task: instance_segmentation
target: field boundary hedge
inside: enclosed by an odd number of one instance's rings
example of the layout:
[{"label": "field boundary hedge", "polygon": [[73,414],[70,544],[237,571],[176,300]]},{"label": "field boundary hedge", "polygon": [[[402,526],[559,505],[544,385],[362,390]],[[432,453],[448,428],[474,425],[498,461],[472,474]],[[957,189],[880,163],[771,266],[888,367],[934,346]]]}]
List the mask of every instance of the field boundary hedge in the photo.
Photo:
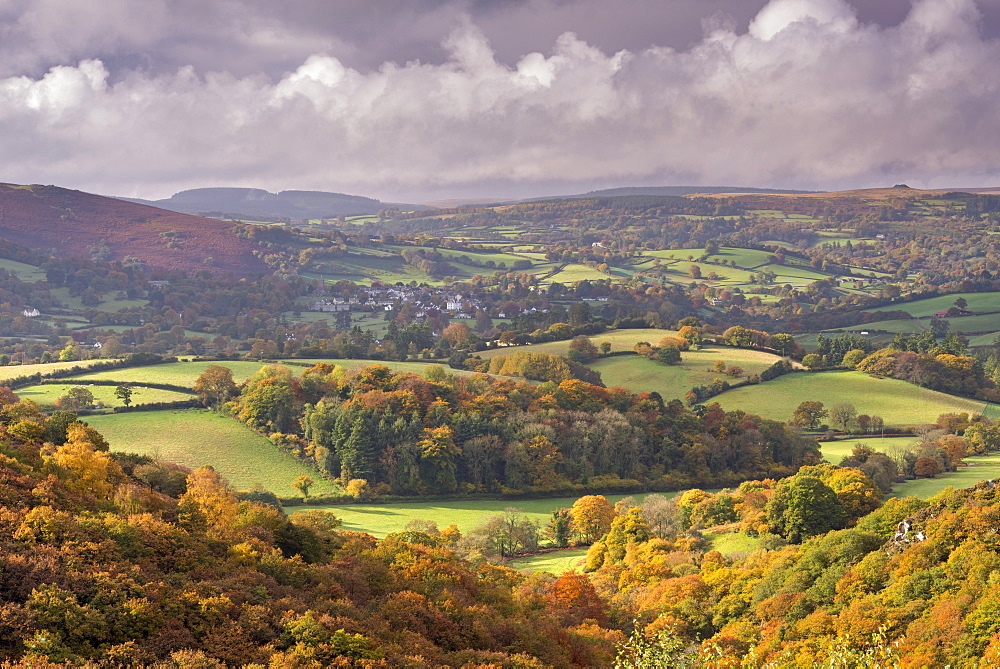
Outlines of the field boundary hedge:
[{"label": "field boundary hedge", "polygon": [[111,386],[128,385],[179,392],[187,394],[194,394],[190,387],[164,383],[145,382],[118,381],[103,379],[77,379],[70,378],[66,379],[41,379],[36,385],[58,385],[62,384],[77,385]]}]

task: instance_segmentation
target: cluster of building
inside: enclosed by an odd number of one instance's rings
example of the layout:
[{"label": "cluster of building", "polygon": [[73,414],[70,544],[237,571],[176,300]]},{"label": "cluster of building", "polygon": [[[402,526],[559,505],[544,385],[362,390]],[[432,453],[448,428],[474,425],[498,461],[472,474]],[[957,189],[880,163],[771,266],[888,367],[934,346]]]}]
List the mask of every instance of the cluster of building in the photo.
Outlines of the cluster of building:
[{"label": "cluster of building", "polygon": [[403,304],[410,304],[422,312],[432,309],[458,316],[474,317],[477,312],[482,309],[482,302],[477,298],[463,296],[445,288],[391,285],[383,286],[360,287],[364,292],[352,297],[327,296],[327,291],[321,287],[314,291],[307,304],[307,310],[313,312],[340,312],[361,311],[370,312],[395,310]]}]

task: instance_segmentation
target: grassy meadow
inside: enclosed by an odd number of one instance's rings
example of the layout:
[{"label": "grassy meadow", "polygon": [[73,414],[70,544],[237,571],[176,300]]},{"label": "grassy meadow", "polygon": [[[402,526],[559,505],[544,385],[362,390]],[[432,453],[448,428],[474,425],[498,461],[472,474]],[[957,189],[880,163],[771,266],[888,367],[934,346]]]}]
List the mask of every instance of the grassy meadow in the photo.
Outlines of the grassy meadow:
[{"label": "grassy meadow", "polygon": [[820,442],[821,452],[825,460],[833,464],[839,464],[843,458],[851,454],[856,445],[864,445],[878,452],[888,453],[895,448],[904,448],[911,445],[917,441],[917,437],[913,436],[903,437],[869,437],[845,439],[836,441]]},{"label": "grassy meadow", "polygon": [[559,575],[567,571],[575,570],[580,571],[586,561],[587,547],[582,548],[568,548],[534,555],[515,558],[506,562],[506,566],[523,571],[544,572]]},{"label": "grassy meadow", "polygon": [[[935,313],[946,311],[954,305],[955,300],[961,297],[967,301],[967,309],[976,312],[995,312],[1000,311],[1000,291],[991,293],[957,293],[908,302],[895,303],[869,310],[873,312],[892,311],[904,311],[915,317],[928,317]],[[956,319],[952,322],[956,322],[962,319]]]},{"label": "grassy meadow", "polygon": [[[664,336],[676,336],[678,331],[652,328],[614,330],[590,336],[591,342],[596,346],[609,341],[612,345],[611,352],[630,351],[637,342],[646,342],[655,346]],[[510,354],[516,351],[537,352],[558,355],[565,355],[569,349],[570,340],[557,341],[499,348],[482,351],[476,354],[485,359]]]},{"label": "grassy meadow", "polygon": [[[254,361],[189,361],[100,371],[87,373],[72,377],[76,381],[99,380],[108,380],[118,382],[157,383],[191,387],[199,376],[211,365],[223,366],[231,369],[235,382],[240,383],[261,369],[266,363]],[[291,367],[294,371],[301,368]]]},{"label": "grassy meadow", "polygon": [[[944,472],[932,478],[909,480],[895,485],[889,497],[905,497],[914,495],[924,499],[934,496],[949,486],[959,489],[974,486],[982,480],[1000,478],[1000,454],[967,457],[956,472]],[[910,436],[886,438],[876,437],[852,439],[820,443],[821,451],[826,461],[839,465],[843,457],[849,455],[857,444],[863,444],[876,451],[891,454],[894,448],[904,448],[915,443],[918,438]]]},{"label": "grassy meadow", "polygon": [[965,459],[965,465],[959,467],[957,472],[944,472],[932,478],[926,478],[910,480],[895,486],[890,496],[895,497],[915,496],[925,499],[932,497],[949,486],[958,489],[971,487],[984,480],[1000,478],[1000,454],[993,455],[969,457]]},{"label": "grassy meadow", "polygon": [[900,426],[933,423],[940,414],[951,412],[966,412],[983,413],[986,407],[983,402],[954,396],[927,389],[899,380],[874,378],[860,372],[848,371],[821,372],[788,374],[758,386],[748,386],[734,389],[712,398],[708,402],[718,402],[725,410],[742,409],[746,412],[781,421],[790,421],[793,412],[800,402],[807,400],[822,402],[827,408],[839,403],[852,403],[859,413],[882,416],[886,425]]},{"label": "grassy meadow", "polygon": [[[54,409],[56,400],[72,388],[82,386],[91,392],[97,405],[101,405],[109,409],[125,405],[114,395],[116,388],[112,386],[93,386],[81,384],[40,384],[17,389],[15,393],[22,399],[29,399],[38,403],[42,409],[48,411]],[[137,386],[133,388],[132,405],[138,404],[164,402],[171,402],[192,399],[193,395],[188,393]]]},{"label": "grassy meadow", "polygon": [[735,383],[742,379],[731,378],[710,369],[717,360],[723,360],[727,366],[740,366],[747,375],[758,374],[773,364],[780,357],[769,353],[724,347],[709,347],[698,351],[683,352],[681,364],[666,365],[638,355],[607,358],[600,359],[587,366],[600,372],[606,387],[620,386],[634,392],[656,391],[666,400],[681,398],[692,387],[711,383],[717,378],[723,378]]},{"label": "grassy meadow", "polygon": [[4,258],[0,258],[0,268],[7,270],[12,275],[22,281],[30,283],[46,280],[46,273],[40,267],[10,259]]},{"label": "grassy meadow", "polygon": [[310,493],[315,494],[332,494],[338,490],[335,485],[322,479],[317,473],[276,448],[265,438],[233,419],[208,410],[191,409],[125,413],[87,417],[85,421],[106,437],[113,451],[138,453],[191,467],[211,465],[231,482],[236,489],[263,489],[285,497],[296,494],[290,483],[301,475],[307,475],[316,482]]},{"label": "grassy meadow", "polygon": [[[456,524],[461,533],[468,533],[484,522],[489,516],[502,513],[508,508],[517,508],[528,518],[537,522],[543,527],[548,523],[554,510],[571,506],[581,495],[570,497],[509,500],[428,501],[384,504],[288,507],[287,512],[294,513],[315,508],[330,511],[343,521],[343,528],[366,532],[380,539],[389,533],[403,530],[408,523],[415,520],[435,522],[442,529],[450,524]],[[645,498],[646,494],[630,495],[605,495],[613,503],[626,497],[632,497],[639,503]],[[668,498],[674,493],[663,493]]]},{"label": "grassy meadow", "polygon": [[37,373],[44,375],[58,370],[69,369],[75,366],[86,367],[96,364],[107,362],[107,360],[96,359],[91,360],[45,363],[22,365],[14,365],[0,366],[0,382]]}]

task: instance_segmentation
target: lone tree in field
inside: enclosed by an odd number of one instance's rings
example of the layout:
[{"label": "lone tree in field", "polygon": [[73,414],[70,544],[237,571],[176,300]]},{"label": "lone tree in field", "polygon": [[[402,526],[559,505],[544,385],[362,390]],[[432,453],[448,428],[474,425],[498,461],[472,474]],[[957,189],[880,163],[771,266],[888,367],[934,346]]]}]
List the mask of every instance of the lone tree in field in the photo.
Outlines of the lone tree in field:
[{"label": "lone tree in field", "polygon": [[314,481],[309,477],[305,475],[300,476],[292,482],[291,486],[299,491],[304,499],[308,498],[309,489],[314,485]]},{"label": "lone tree in field", "polygon": [[823,403],[818,401],[803,401],[798,406],[793,413],[791,424],[809,429],[816,429],[824,418],[828,415],[828,411],[824,407]]},{"label": "lone tree in field", "polygon": [[123,383],[116,386],[114,393],[115,397],[121,400],[122,404],[127,407],[131,405],[132,397],[135,391],[133,385],[128,383]]},{"label": "lone tree in field", "polygon": [[239,392],[229,368],[217,365],[209,365],[194,383],[193,389],[199,396],[204,405],[214,407],[218,406],[237,396]]},{"label": "lone tree in field", "polygon": [[832,423],[840,430],[846,432],[857,422],[857,411],[853,404],[845,402],[834,405],[829,412],[829,416]]}]

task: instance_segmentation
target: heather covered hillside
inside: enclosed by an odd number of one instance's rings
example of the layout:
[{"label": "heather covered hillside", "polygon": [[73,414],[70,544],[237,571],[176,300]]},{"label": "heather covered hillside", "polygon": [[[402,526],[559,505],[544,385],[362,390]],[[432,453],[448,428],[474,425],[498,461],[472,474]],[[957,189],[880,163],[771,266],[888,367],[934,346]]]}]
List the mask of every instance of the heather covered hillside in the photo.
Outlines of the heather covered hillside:
[{"label": "heather covered hillside", "polygon": [[90,257],[102,260],[138,259],[147,267],[193,271],[202,269],[231,270],[243,275],[267,271],[266,265],[253,255],[254,243],[235,235],[229,222],[187,215],[53,186],[0,184],[0,237],[34,249],[63,257]]}]

